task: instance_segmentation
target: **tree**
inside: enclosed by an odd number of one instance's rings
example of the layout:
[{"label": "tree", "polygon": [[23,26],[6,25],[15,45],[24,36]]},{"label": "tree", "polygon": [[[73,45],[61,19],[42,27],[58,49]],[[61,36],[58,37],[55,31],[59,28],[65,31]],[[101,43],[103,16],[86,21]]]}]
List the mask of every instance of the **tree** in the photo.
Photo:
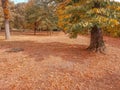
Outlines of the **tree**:
[{"label": "tree", "polygon": [[14,20],[13,18],[14,22],[13,21],[14,25],[14,28],[18,28],[16,29],[22,28],[23,30],[24,31],[26,23],[25,18],[25,10],[26,4],[24,3],[19,3],[15,5],[14,8],[14,16],[13,14]]},{"label": "tree", "polygon": [[9,16],[10,18],[8,6],[9,1],[7,0],[1,0],[2,4],[3,11],[4,13],[5,25],[5,35],[7,40],[10,39],[10,35],[9,22]]},{"label": "tree", "polygon": [[[32,1],[28,2],[28,6],[29,6],[31,7],[27,7],[26,12],[26,19],[30,25],[30,23],[35,26],[36,26],[35,24],[37,21],[38,24],[37,25],[39,29],[41,28],[45,29],[49,31],[52,31],[53,27],[57,27],[57,16],[55,15],[54,2],[51,0],[32,0],[34,1],[30,0]],[[35,32],[36,34],[36,31]]]},{"label": "tree", "polygon": [[93,50],[101,52],[103,52],[105,48],[105,44],[104,44],[102,32],[102,28],[116,25],[120,25],[120,20],[119,22],[120,16],[120,3],[110,0],[77,0],[66,0],[61,3],[60,3],[58,7],[57,12],[59,19],[58,25],[62,28],[73,37],[77,37],[77,36],[80,32],[82,30],[90,29],[91,34],[91,38],[89,47],[88,48],[89,50]]}]

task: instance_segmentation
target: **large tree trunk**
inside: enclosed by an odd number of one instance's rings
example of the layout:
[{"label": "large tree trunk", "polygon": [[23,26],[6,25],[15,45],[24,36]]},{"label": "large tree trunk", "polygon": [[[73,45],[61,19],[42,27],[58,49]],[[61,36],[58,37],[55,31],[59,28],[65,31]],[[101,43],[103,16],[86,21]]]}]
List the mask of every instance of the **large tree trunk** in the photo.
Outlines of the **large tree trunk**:
[{"label": "large tree trunk", "polygon": [[5,19],[5,37],[7,40],[10,39],[10,33],[9,24],[9,20],[7,19]]},{"label": "large tree trunk", "polygon": [[98,52],[104,53],[105,48],[105,44],[104,44],[102,32],[101,28],[99,28],[95,25],[92,29],[91,32],[91,36],[90,47],[89,45],[88,49],[91,50]]}]

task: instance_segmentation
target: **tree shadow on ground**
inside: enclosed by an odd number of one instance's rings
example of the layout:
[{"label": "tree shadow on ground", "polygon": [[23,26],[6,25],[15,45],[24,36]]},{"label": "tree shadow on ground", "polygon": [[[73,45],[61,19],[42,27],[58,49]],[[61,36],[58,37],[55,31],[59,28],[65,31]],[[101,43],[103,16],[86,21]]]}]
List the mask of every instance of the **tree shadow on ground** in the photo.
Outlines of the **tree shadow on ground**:
[{"label": "tree shadow on ground", "polygon": [[3,40],[0,44],[0,47],[3,48],[20,48],[24,49],[23,53],[25,53],[25,54],[30,56],[28,57],[35,58],[36,61],[40,61],[44,59],[46,57],[52,56],[56,56],[60,57],[64,60],[66,60],[76,62],[80,62],[82,63],[84,59],[86,59],[90,57],[94,56],[95,53],[91,53],[85,49],[88,47],[84,45],[75,44],[71,44],[56,42],[46,43],[42,43],[30,41],[7,41],[9,42],[4,41],[3,43]]}]

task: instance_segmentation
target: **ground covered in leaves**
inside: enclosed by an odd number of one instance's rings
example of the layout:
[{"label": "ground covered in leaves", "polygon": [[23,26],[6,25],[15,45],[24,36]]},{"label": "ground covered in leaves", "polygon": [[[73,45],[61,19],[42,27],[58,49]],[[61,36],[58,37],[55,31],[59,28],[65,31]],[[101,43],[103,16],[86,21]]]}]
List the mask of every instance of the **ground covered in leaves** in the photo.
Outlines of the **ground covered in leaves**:
[{"label": "ground covered in leaves", "polygon": [[120,39],[111,38],[109,37],[105,37],[106,47],[107,45],[106,54],[102,54],[98,53],[90,52],[86,50],[89,44],[89,38],[85,36],[80,36],[76,39],[71,39],[66,35],[62,33],[56,33],[51,36],[49,36],[46,34],[39,34],[35,36],[30,33],[12,33],[12,39],[8,41],[4,40],[4,34],[0,32],[0,86],[0,90],[120,90]]}]

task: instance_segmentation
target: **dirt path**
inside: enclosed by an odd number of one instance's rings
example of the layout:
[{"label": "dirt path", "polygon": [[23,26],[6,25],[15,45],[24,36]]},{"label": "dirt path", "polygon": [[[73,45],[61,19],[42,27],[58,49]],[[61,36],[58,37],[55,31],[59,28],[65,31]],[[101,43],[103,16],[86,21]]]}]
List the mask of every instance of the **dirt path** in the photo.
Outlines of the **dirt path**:
[{"label": "dirt path", "polygon": [[[0,36],[0,90],[120,90],[120,39],[117,39],[105,37],[105,40],[107,44],[107,48],[106,55],[86,51],[85,49],[88,45],[89,43],[89,38],[82,36],[80,36],[76,39],[69,39],[68,36],[67,36],[63,34],[59,34],[51,36],[41,36],[39,35],[35,36],[28,34],[27,35],[23,34],[21,35],[13,35],[11,40],[9,41],[5,41],[3,35]],[[20,48],[24,50],[17,52],[8,52],[11,50],[16,48]]]}]

